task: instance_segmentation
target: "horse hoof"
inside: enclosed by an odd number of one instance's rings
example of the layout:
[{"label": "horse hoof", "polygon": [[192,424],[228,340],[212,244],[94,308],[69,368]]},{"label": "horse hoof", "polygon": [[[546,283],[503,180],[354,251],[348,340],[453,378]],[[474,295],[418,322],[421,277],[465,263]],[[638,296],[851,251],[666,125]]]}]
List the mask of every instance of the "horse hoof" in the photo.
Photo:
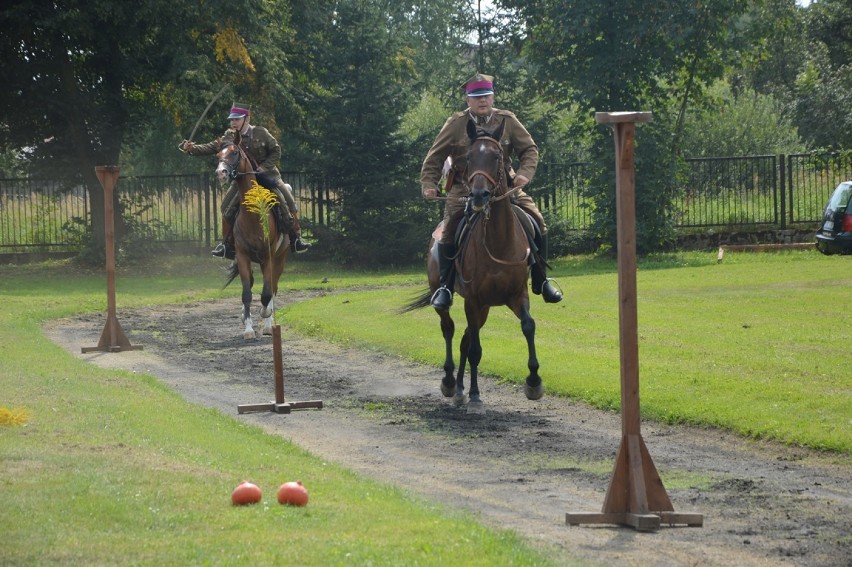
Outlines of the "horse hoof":
[{"label": "horse hoof", "polygon": [[455,383],[451,386],[447,386],[442,381],[441,386],[441,390],[442,394],[446,397],[452,397],[455,395],[456,389]]},{"label": "horse hoof", "polygon": [[535,387],[532,387],[526,384],[524,389],[526,397],[530,400],[538,400],[542,398],[544,391],[543,383],[539,383],[539,385]]},{"label": "horse hoof", "polygon": [[455,406],[459,407],[464,406],[467,401],[467,396],[462,392],[464,391],[460,391],[455,393],[453,402]]},{"label": "horse hoof", "polygon": [[484,404],[481,400],[472,400],[467,404],[466,413],[469,415],[485,415],[486,411]]},{"label": "horse hoof", "polygon": [[262,332],[263,335],[272,335],[273,333],[271,328],[264,328]]},{"label": "horse hoof", "polygon": [[257,339],[255,332],[251,331],[253,332],[246,331],[243,335],[245,340]]}]

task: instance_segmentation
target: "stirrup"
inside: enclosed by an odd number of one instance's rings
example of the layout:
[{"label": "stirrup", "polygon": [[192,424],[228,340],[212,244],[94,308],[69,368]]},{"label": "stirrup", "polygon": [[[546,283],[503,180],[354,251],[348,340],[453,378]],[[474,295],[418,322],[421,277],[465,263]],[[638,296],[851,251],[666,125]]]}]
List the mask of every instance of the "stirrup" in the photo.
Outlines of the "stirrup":
[{"label": "stirrup", "polygon": [[430,299],[430,303],[433,308],[445,310],[450,308],[453,302],[452,293],[446,285],[441,285],[434,293]]},{"label": "stirrup", "polygon": [[211,255],[215,257],[225,258],[226,254],[226,247],[224,243],[225,242],[221,242],[211,251]]},{"label": "stirrup", "polygon": [[304,241],[301,237],[297,237],[294,241],[292,247],[294,252],[299,253],[305,252],[311,248],[311,244]]},{"label": "stirrup", "polygon": [[546,278],[542,286],[541,293],[543,300],[547,303],[559,303],[563,298],[563,293],[560,286],[554,279]]}]

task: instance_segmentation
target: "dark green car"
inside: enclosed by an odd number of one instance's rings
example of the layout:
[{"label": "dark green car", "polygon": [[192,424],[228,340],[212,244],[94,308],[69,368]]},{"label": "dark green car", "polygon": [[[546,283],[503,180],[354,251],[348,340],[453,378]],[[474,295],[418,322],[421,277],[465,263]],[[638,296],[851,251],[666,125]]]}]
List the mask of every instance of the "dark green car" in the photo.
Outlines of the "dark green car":
[{"label": "dark green car", "polygon": [[825,255],[838,254],[852,254],[852,181],[846,181],[839,184],[833,193],[826,207],[822,224],[816,235],[816,248]]}]

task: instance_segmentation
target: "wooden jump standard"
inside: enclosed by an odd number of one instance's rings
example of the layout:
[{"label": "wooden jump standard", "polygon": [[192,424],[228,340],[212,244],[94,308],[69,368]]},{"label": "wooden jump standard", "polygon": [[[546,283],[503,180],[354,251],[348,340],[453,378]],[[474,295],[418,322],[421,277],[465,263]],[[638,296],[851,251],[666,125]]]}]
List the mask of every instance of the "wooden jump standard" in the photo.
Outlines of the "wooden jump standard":
[{"label": "wooden jump standard", "polygon": [[113,190],[120,171],[118,166],[95,166],[96,174],[103,188],[104,198],[105,248],[107,283],[108,314],[106,323],[97,346],[93,347],[85,347],[81,349],[82,353],[97,351],[108,352],[117,352],[125,350],[142,350],[143,346],[131,345],[122,328],[117,318],[116,311],[115,286],[115,241],[113,195]]},{"label": "wooden jump standard", "polygon": [[324,406],[322,400],[302,401],[286,402],[284,395],[283,368],[281,336],[281,330],[280,325],[274,325],[272,329],[273,331],[273,351],[275,394],[275,401],[264,403],[238,405],[238,414],[271,411],[277,413],[289,413],[295,409],[304,409],[313,408],[320,409]]},{"label": "wooden jump standard", "polygon": [[698,527],[703,526],[703,514],[675,512],[640,433],[637,296],[636,291],[636,239],[634,151],[635,123],[651,122],[651,112],[598,112],[595,117],[598,123],[612,125],[615,145],[619,307],[622,437],[607,495],[601,513],[566,513],[566,523],[570,525],[607,523],[631,526],[638,531],[655,531],[662,523],[667,525],[684,524]]}]

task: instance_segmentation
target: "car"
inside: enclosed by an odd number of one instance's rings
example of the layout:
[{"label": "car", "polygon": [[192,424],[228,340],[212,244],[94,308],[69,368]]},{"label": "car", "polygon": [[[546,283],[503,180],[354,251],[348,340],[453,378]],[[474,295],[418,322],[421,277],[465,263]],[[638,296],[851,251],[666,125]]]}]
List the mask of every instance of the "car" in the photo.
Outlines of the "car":
[{"label": "car", "polygon": [[852,181],[846,181],[839,184],[830,198],[826,206],[821,227],[816,231],[816,248],[825,255],[840,254],[852,254]]}]

